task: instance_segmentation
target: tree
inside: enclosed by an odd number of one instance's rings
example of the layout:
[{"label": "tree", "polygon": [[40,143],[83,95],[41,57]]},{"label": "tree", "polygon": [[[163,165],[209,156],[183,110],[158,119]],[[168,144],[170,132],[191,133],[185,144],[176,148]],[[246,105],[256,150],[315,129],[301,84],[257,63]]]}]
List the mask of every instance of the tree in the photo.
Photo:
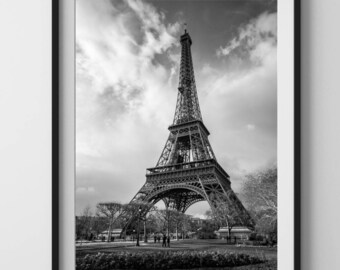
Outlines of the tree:
[{"label": "tree", "polygon": [[223,201],[219,201],[215,202],[215,208],[213,212],[212,213],[212,217],[216,222],[219,227],[227,227],[228,231],[228,235],[227,240],[229,242],[231,238],[231,231],[234,226],[239,225],[240,225],[240,218],[239,220],[240,215],[236,208],[230,205]]},{"label": "tree", "polygon": [[203,220],[202,225],[199,231],[198,232],[198,238],[201,239],[215,239],[216,237],[215,231],[219,228],[213,220]]},{"label": "tree", "polygon": [[144,224],[144,242],[147,242],[147,232],[156,232],[160,230],[158,224],[157,220],[157,216],[155,214],[156,211],[158,210],[156,206],[151,206],[151,207],[145,216],[141,218],[143,220]]},{"label": "tree", "polygon": [[168,207],[166,209],[158,210],[157,213],[158,218],[159,222],[160,231],[162,231],[162,233],[167,235],[167,237],[170,237],[170,233],[174,231],[176,232],[176,236],[178,240],[178,230],[180,226],[182,217],[181,214],[183,215],[184,214],[180,213],[176,210],[175,210]]},{"label": "tree", "polygon": [[106,217],[98,216],[99,215],[95,216],[94,215],[92,222],[92,229],[96,234],[97,237],[101,232],[105,231],[108,227],[107,221]]},{"label": "tree", "polygon": [[242,190],[244,199],[247,206],[257,222],[256,228],[259,232],[269,234],[272,238],[276,238],[277,232],[277,167],[276,165],[261,171],[256,172],[246,176],[247,180],[244,185]]},{"label": "tree", "polygon": [[182,235],[182,239],[184,239],[185,236],[192,228],[190,220],[190,216],[186,214],[184,214],[181,226]]},{"label": "tree", "polygon": [[157,211],[157,216],[159,224],[160,230],[161,231],[165,234],[169,235],[171,229],[170,226],[172,225],[171,222],[171,218],[172,218],[171,214],[171,210],[168,208],[164,209],[162,209]]},{"label": "tree", "polygon": [[137,232],[137,239],[136,246],[139,246],[140,230],[140,221],[144,221],[144,241],[147,242],[146,225],[146,223],[148,219],[148,214],[150,211],[154,211],[156,208],[151,203],[143,201],[140,199],[129,203],[124,206],[124,212],[126,217],[124,222],[131,222],[132,227],[136,226]]},{"label": "tree", "polygon": [[178,240],[178,231],[180,227],[182,227],[185,218],[185,214],[179,211],[175,210],[173,210],[171,214],[172,219],[173,223],[175,225],[176,237],[177,242]]},{"label": "tree", "polygon": [[85,209],[81,212],[80,216],[76,217],[76,231],[77,237],[78,235],[81,240],[81,245],[82,243],[83,238],[87,238],[91,229],[92,219],[92,213],[89,206],[88,206],[84,208]]},{"label": "tree", "polygon": [[181,212],[175,209],[167,208],[165,209],[157,210],[153,215],[155,225],[158,231],[160,231],[169,236],[170,233],[173,232],[176,234],[176,240],[179,240],[179,232],[183,233],[182,234],[182,239],[184,239],[186,233],[190,231],[197,231],[199,227],[192,219],[192,217]]},{"label": "tree", "polygon": [[156,232],[160,232],[162,227],[161,224],[162,222],[159,217],[157,213],[158,210],[154,210],[156,211],[150,212],[147,216],[147,225],[146,223],[147,230],[155,233]]},{"label": "tree", "polygon": [[108,202],[106,203],[101,203],[97,204],[97,215],[100,216],[105,217],[109,226],[108,227],[108,237],[107,241],[110,242],[111,240],[112,226],[114,222],[122,211],[123,210],[123,206],[121,203],[117,202]]},{"label": "tree", "polygon": [[214,216],[211,210],[210,209],[206,211],[204,215],[205,215],[207,219],[213,220],[214,218]]},{"label": "tree", "polygon": [[193,232],[197,232],[201,227],[200,226],[197,222],[194,221],[193,217],[188,215],[188,222],[189,220],[188,225],[189,225],[188,227],[189,231]]}]

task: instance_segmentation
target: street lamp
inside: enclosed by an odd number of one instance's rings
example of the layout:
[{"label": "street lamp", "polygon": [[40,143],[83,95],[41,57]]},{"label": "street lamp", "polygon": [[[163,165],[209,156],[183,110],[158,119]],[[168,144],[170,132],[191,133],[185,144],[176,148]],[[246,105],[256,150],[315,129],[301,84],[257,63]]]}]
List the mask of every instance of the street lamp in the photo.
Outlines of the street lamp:
[{"label": "street lamp", "polygon": [[168,247],[170,247],[170,237],[169,239],[170,235],[170,212],[167,207],[168,212],[167,215],[168,213],[167,217],[168,215],[167,230],[167,240],[169,244]]},{"label": "street lamp", "polygon": [[144,242],[147,243],[148,241],[147,237],[146,224],[146,218],[145,216],[144,223]]},{"label": "street lamp", "polygon": [[139,242],[140,234],[140,225],[141,211],[142,211],[141,206],[139,206],[138,211],[138,217],[137,232],[137,239],[136,246],[140,246]]}]

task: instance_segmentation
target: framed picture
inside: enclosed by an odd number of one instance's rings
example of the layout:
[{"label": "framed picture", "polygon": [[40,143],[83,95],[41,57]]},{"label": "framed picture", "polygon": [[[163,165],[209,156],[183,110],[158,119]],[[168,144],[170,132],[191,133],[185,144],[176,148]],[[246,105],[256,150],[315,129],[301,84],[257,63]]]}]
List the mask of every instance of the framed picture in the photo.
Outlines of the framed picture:
[{"label": "framed picture", "polygon": [[60,109],[55,108],[55,131],[60,136],[54,140],[54,216],[56,225],[54,232],[54,263],[64,269],[202,269],[209,267],[240,269],[300,269],[300,59],[300,2],[289,0],[196,1],[144,0],[79,0],[72,3],[63,2],[59,24],[55,24],[55,34],[60,25],[59,47],[59,67],[55,64],[55,105]]}]

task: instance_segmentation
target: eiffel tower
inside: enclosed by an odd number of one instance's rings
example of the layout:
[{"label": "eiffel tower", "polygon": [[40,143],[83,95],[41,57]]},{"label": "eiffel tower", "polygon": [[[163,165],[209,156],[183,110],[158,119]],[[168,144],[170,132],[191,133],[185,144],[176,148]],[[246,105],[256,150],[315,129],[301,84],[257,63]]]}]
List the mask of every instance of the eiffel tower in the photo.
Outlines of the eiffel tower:
[{"label": "eiffel tower", "polygon": [[[153,205],[162,200],[167,207],[184,213],[191,205],[201,201],[207,201],[209,204],[213,213],[218,213],[217,208],[221,206],[221,202],[232,213],[236,214],[237,225],[244,226],[253,227],[253,221],[244,207],[231,188],[230,183],[230,177],[218,163],[213,150],[208,140],[209,132],[203,122],[198,99],[195,81],[191,51],[192,40],[186,29],[185,32],[180,38],[181,48],[181,56],[179,82],[177,102],[173,123],[168,128],[170,133],[160,157],[155,167],[147,168],[146,178],[146,182],[134,197],[130,203],[141,202]],[[133,218],[130,216],[128,223],[131,223]]]}]

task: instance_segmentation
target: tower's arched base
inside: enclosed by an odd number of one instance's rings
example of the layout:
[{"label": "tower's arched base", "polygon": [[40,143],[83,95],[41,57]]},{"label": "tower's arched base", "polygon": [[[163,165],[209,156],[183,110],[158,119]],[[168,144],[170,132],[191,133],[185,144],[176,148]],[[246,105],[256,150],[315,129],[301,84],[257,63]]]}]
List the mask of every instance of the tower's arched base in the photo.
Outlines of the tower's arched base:
[{"label": "tower's arched base", "polygon": [[[225,209],[224,214],[230,214],[238,226],[244,226],[253,227],[254,223],[248,213],[230,187],[229,175],[219,166],[219,164],[213,159],[202,162],[192,162],[179,165],[153,168],[148,170],[146,182],[132,200],[130,204],[137,203],[147,203],[150,207],[163,200],[166,206],[172,209],[185,213],[190,206],[200,201],[207,201],[214,215],[221,215],[220,207]],[[126,217],[125,229],[137,217]],[[143,214],[146,214],[146,210]]]}]

